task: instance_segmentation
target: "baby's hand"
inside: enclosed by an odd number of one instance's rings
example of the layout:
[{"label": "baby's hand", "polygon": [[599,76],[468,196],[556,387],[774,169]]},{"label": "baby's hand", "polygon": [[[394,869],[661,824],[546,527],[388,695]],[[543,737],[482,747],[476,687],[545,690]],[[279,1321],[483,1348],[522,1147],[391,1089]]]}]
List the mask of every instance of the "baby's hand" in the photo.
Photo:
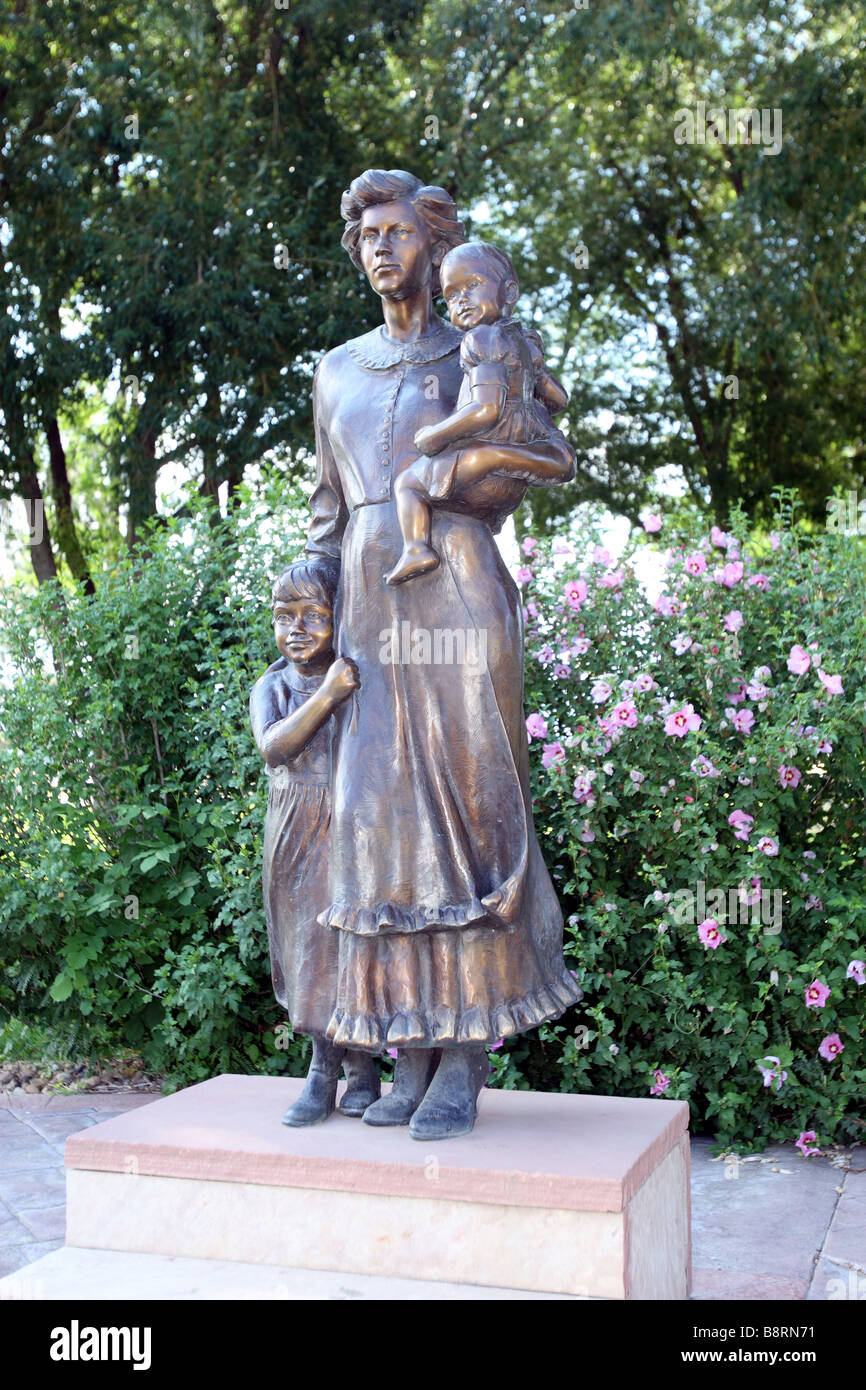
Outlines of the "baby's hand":
[{"label": "baby's hand", "polygon": [[360,682],[358,669],[355,663],[349,659],[337,657],[329,668],[323,681],[322,690],[335,704],[340,704],[350,697],[355,690],[359,688]]},{"label": "baby's hand", "polygon": [[415,447],[422,454],[432,454],[437,452],[437,440],[435,427],[423,427],[415,434],[414,441]]}]

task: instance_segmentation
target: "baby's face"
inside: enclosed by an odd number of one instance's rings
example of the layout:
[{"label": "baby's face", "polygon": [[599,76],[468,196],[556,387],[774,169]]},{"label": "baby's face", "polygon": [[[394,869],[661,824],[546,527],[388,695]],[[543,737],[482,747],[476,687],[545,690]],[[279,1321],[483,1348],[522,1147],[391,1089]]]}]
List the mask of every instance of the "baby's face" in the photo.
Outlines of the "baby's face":
[{"label": "baby's face", "polygon": [[492,273],[482,260],[450,256],[443,265],[441,274],[442,288],[452,324],[465,332],[481,323],[490,324],[502,318],[505,304],[504,281],[500,275]]},{"label": "baby's face", "polygon": [[274,630],[276,645],[282,656],[300,668],[310,671],[317,670],[329,665],[332,654],[333,626],[331,608],[320,601],[309,598],[290,601],[279,601],[274,608]]}]

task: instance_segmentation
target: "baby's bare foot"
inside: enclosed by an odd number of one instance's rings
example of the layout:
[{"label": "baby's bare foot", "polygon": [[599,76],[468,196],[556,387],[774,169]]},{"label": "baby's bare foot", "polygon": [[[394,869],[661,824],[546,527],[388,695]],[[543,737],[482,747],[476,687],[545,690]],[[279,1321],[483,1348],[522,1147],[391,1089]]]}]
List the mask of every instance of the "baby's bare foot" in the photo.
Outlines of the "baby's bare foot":
[{"label": "baby's bare foot", "polygon": [[395,585],[434,569],[440,564],[439,556],[433,548],[420,541],[406,546],[397,564],[386,577],[386,583]]}]

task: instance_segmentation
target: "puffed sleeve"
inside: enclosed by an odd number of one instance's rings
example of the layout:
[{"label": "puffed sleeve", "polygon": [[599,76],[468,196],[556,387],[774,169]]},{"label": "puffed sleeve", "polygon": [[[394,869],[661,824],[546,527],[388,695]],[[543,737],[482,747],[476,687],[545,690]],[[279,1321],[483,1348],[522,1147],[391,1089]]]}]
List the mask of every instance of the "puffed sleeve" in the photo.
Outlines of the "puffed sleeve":
[{"label": "puffed sleeve", "polygon": [[328,437],[322,414],[321,362],[315,371],[313,383],[313,407],[315,431],[316,465],[316,485],[310,500],[312,516],[305,549],[310,553],[328,555],[336,560],[340,559],[343,536],[348,518],[348,513],[334,455]]},{"label": "puffed sleeve", "polygon": [[543,342],[538,332],[531,328],[524,328],[523,331],[525,340],[529,350],[533,368],[536,374],[545,369],[545,359]]},{"label": "puffed sleeve", "polygon": [[507,388],[513,363],[507,359],[513,356],[513,348],[508,336],[497,324],[478,326],[465,334],[461,344],[461,366],[468,379],[470,385],[491,383],[501,385]]}]

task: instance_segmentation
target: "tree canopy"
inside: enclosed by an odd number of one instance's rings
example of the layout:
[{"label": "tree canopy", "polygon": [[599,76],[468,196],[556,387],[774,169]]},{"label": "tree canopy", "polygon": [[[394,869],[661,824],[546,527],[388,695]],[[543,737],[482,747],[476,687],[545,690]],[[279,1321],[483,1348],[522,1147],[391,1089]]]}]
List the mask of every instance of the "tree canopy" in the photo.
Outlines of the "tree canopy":
[{"label": "tree canopy", "polygon": [[89,586],[93,566],[139,540],[167,480],[179,469],[205,497],[231,499],[249,466],[275,458],[293,478],[310,471],[312,371],[321,352],[378,321],[376,301],[340,249],[339,193],[364,166],[406,167],[453,192],[473,235],[494,238],[515,257],[523,292],[518,312],[542,325],[550,361],[573,393],[567,423],[580,460],[575,488],[531,495],[537,521],[591,497],[632,518],[657,495],[661,469],[682,479],[693,504],[723,523],[737,498],[760,521],[776,486],[796,484],[817,523],[834,488],[858,486],[866,475],[863,422],[866,43],[855,0],[634,0],[634,4],[550,3],[538,8],[497,0],[297,0],[142,0],[18,0],[0,21],[0,269],[4,311],[0,350],[0,495],[48,505],[29,552],[39,581],[63,573]]}]

